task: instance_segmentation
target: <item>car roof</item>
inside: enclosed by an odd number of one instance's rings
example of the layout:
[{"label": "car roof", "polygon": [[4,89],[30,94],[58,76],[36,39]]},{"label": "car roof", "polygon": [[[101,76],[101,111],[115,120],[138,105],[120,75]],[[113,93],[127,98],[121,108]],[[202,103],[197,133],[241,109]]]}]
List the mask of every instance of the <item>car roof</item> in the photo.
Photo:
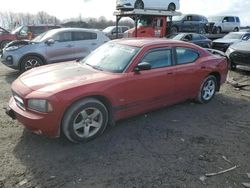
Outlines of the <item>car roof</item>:
[{"label": "car roof", "polygon": [[97,32],[102,32],[97,29],[92,29],[78,28],[56,28],[58,29],[53,29],[54,32],[58,32],[71,31],[91,31],[94,32],[92,31]]},{"label": "car roof", "polygon": [[162,38],[132,38],[130,39],[121,39],[115,40],[115,42],[120,44],[132,46],[139,47],[139,48],[148,46],[164,44],[187,44],[191,46],[193,46],[192,44],[177,40],[174,40]]}]

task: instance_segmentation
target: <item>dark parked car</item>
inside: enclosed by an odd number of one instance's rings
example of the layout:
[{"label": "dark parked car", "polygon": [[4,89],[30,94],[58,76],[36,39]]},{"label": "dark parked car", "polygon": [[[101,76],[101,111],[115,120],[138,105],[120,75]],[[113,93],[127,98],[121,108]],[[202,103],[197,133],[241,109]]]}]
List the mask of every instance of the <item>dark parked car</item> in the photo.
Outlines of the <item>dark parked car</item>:
[{"label": "dark parked car", "polygon": [[235,70],[237,66],[238,65],[249,66],[250,68],[250,40],[246,41],[231,45],[228,49],[227,48],[226,55],[229,57],[230,61],[230,68],[231,70]]},{"label": "dark parked car", "polygon": [[16,80],[12,83],[12,97],[9,103],[10,109],[6,110],[6,113],[22,122],[26,127],[35,133],[55,137],[59,136],[63,133],[71,142],[85,142],[97,137],[103,133],[108,124],[112,124],[117,120],[143,113],[156,109],[164,107],[190,99],[196,99],[201,103],[207,103],[214,97],[215,93],[225,81],[227,76],[228,68],[227,58],[211,54],[207,51],[195,45],[189,43],[178,41],[162,39],[132,39],[126,40],[122,39],[106,43],[100,47],[80,62],[61,63],[37,68],[30,70],[23,74]]},{"label": "dark parked car", "polygon": [[226,35],[222,38],[214,40],[212,44],[212,48],[218,50],[225,52],[226,52],[226,51],[230,45],[234,44],[239,42],[248,40],[250,37],[250,32],[230,32],[230,33]]},{"label": "dark parked car", "polygon": [[179,34],[175,33],[177,34],[172,34],[167,37],[167,38],[177,40],[181,40],[187,42],[193,43],[202,47],[207,48],[211,48],[211,45],[212,41],[203,35],[195,33],[177,33]]},{"label": "dark parked car", "polygon": [[208,22],[207,18],[205,16],[194,14],[184,14],[180,16],[174,16],[172,21],[171,30],[170,32],[172,33],[183,32],[193,32],[202,34],[206,33],[206,26]]}]

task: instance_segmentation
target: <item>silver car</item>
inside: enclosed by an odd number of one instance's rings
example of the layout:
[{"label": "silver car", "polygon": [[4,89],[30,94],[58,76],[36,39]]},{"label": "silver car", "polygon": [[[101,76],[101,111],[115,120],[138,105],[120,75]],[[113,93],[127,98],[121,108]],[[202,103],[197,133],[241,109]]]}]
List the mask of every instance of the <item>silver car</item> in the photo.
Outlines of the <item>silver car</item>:
[{"label": "silver car", "polygon": [[61,28],[57,29],[51,30],[40,35],[31,41],[14,41],[10,43],[3,49],[1,59],[2,63],[11,68],[23,71],[39,66],[47,64],[78,59],[84,58],[86,56],[92,51],[104,43],[110,40],[103,32],[97,30],[91,29],[69,28]]}]

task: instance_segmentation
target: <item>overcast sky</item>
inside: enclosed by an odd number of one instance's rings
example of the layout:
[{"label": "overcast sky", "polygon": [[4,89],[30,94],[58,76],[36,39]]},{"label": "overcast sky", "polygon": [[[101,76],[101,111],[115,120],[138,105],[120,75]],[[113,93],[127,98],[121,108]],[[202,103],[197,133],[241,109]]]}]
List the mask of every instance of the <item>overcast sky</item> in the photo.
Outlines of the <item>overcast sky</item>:
[{"label": "overcast sky", "polygon": [[[39,11],[44,11],[61,19],[66,19],[74,17],[79,17],[80,13],[84,17],[94,17],[99,18],[100,16],[104,16],[108,19],[116,19],[113,15],[114,9],[115,11],[116,0],[58,0],[1,0],[1,7],[0,11],[9,11],[26,13],[27,12],[32,13],[36,13]],[[183,13],[193,13],[202,14],[206,16],[213,15],[234,15],[239,16],[243,25],[250,25],[250,0],[180,0],[181,7],[180,11]]]}]

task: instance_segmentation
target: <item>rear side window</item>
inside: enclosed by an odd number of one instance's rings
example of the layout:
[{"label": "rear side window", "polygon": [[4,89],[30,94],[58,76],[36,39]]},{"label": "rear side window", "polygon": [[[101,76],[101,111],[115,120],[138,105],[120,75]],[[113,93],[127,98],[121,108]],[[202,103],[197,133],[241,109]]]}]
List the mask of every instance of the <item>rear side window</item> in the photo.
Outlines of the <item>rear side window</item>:
[{"label": "rear side window", "polygon": [[73,32],[73,41],[88,40],[92,40],[97,39],[97,35],[96,33],[88,32]]},{"label": "rear side window", "polygon": [[171,50],[169,49],[158,49],[160,50],[155,50],[150,52],[145,55],[141,62],[146,62],[151,64],[151,67],[152,69],[164,67],[171,66],[172,63],[171,58]]},{"label": "rear side window", "polygon": [[177,47],[176,49],[176,53],[177,65],[186,64],[194,62],[198,59],[199,55],[198,52],[192,49],[186,48]]}]

